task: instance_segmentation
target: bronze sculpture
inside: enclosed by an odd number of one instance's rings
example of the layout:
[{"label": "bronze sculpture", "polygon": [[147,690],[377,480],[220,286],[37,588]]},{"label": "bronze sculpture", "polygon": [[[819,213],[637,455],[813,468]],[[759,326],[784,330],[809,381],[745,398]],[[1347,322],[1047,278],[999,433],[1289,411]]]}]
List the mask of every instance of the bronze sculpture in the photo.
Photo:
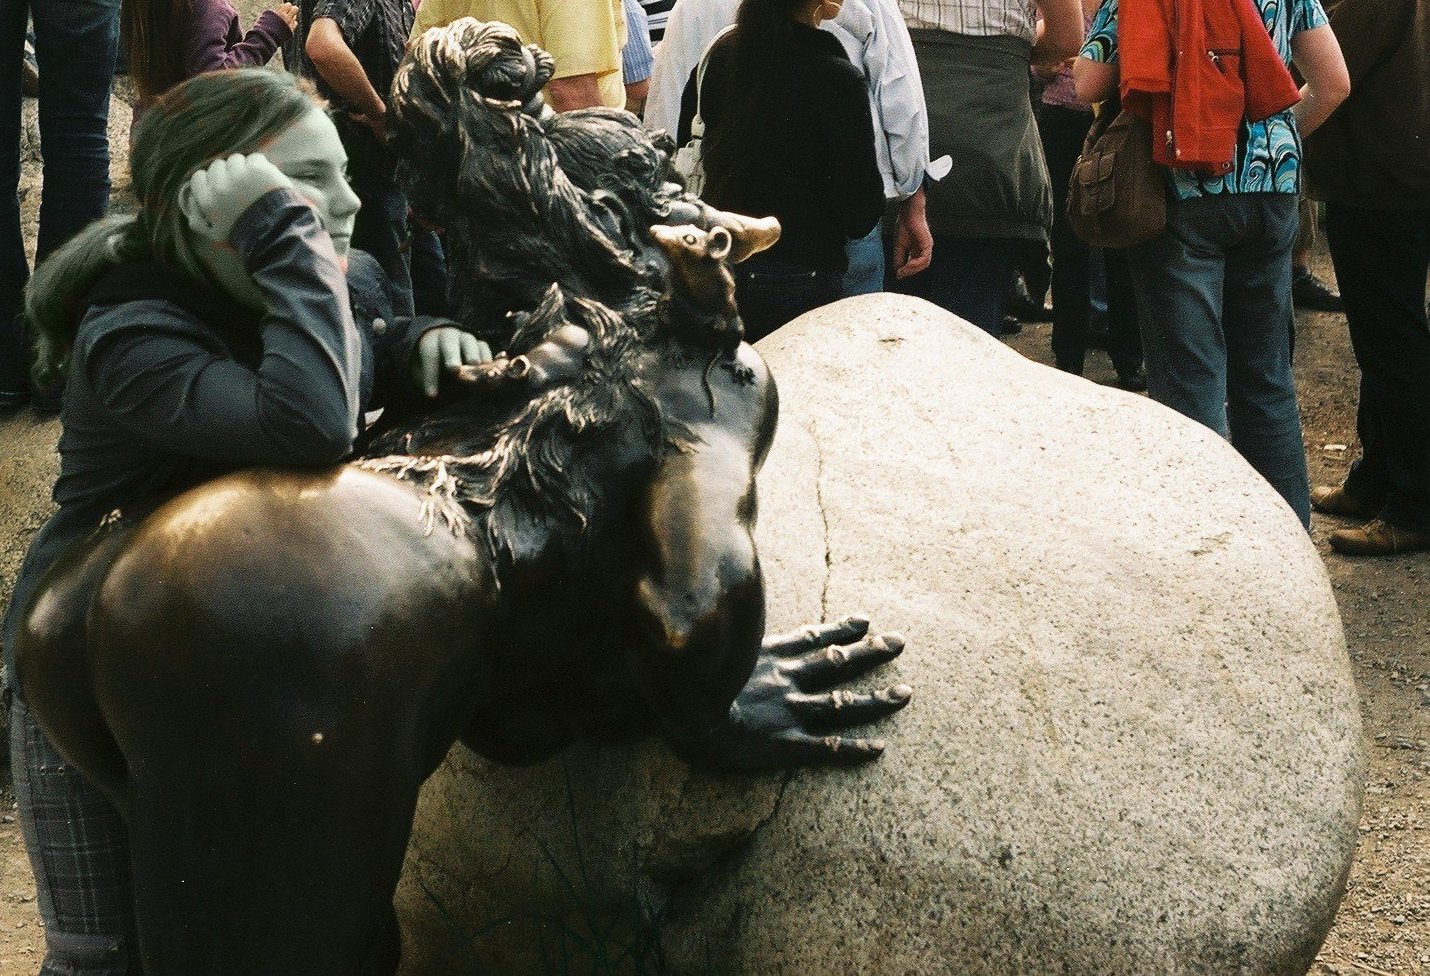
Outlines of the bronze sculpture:
[{"label": "bronze sculpture", "polygon": [[327,471],[249,470],[190,490],[135,524],[118,519],[54,567],[31,606],[16,651],[32,708],[55,743],[115,801],[131,829],[141,942],[149,974],[381,975],[396,971],[399,949],[391,904],[419,786],[457,738],[500,763],[538,762],[579,736],[613,739],[656,730],[689,762],[729,770],[868,761],[883,743],[840,735],[906,705],[906,686],[861,695],[836,687],[897,656],[903,644],[855,619],[765,639],[763,586],[753,540],[755,476],[774,436],[778,395],[759,355],[743,343],[726,264],[771,243],[777,226],[713,210],[667,181],[669,146],[654,144],[627,114],[597,110],[555,118],[539,101],[551,61],[503,25],[465,21],[429,32],[411,50],[394,86],[392,127],[415,210],[445,228],[463,270],[459,318],[501,340],[508,354],[461,372],[461,391],[430,416],[376,433],[359,460]]}]

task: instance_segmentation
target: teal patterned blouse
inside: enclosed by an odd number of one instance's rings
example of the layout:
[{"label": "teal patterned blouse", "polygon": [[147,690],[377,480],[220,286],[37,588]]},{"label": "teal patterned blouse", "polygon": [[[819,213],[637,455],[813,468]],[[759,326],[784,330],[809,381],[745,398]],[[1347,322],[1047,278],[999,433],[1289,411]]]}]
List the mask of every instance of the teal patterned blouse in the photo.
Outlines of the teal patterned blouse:
[{"label": "teal patterned blouse", "polygon": [[[1243,121],[1231,170],[1223,175],[1204,175],[1188,169],[1168,169],[1168,180],[1177,199],[1189,199],[1225,193],[1297,193],[1300,189],[1300,140],[1292,114],[1288,109],[1256,124]],[[1255,0],[1274,45],[1287,65],[1291,64],[1291,38],[1296,34],[1328,23],[1320,0]],[[1106,63],[1117,63],[1118,0],[1104,0],[1094,19],[1081,54],[1090,60]]]}]

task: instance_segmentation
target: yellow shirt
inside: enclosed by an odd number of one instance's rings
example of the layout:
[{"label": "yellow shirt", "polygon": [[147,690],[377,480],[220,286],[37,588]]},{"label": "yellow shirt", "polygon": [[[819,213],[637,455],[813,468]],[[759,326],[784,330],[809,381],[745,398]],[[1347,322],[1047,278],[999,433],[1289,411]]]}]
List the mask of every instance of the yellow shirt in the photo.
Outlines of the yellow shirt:
[{"label": "yellow shirt", "polygon": [[624,108],[625,94],[622,73],[622,50],[627,36],[622,0],[423,0],[417,12],[412,37],[434,26],[444,26],[465,16],[484,21],[500,21],[511,25],[526,43],[537,45],[550,53],[555,61],[554,79],[587,74],[596,74],[604,105]]}]

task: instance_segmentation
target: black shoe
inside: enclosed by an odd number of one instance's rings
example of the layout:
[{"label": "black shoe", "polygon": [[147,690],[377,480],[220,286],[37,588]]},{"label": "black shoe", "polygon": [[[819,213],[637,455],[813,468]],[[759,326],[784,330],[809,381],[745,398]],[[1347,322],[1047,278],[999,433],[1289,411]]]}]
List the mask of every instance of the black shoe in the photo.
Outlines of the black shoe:
[{"label": "black shoe", "polygon": [[1053,312],[1050,307],[1035,303],[1024,295],[1017,295],[1011,304],[1010,309],[1011,314],[1023,321],[1030,322],[1051,322]]},{"label": "black shoe", "polygon": [[1043,304],[1043,298],[1033,299],[1022,279],[1018,279],[1012,297],[1009,303],[1009,313],[1022,321],[1031,322],[1052,322],[1052,310]]},{"label": "black shoe", "polygon": [[1340,294],[1320,279],[1307,267],[1293,268],[1292,293],[1293,303],[1298,308],[1332,312],[1344,312],[1344,304]]},{"label": "black shoe", "polygon": [[1121,389],[1132,392],[1144,392],[1148,389],[1144,371],[1139,367],[1128,370],[1118,370],[1118,377],[1116,385]]},{"label": "black shoe", "polygon": [[1001,335],[1010,336],[1019,334],[1022,330],[1022,324],[1016,316],[1011,314],[1005,314],[1000,322]]},{"label": "black shoe", "polygon": [[39,387],[32,388],[30,395],[31,406],[36,413],[44,415],[58,415],[61,411],[63,403],[64,383],[55,386]]},{"label": "black shoe", "polygon": [[0,410],[6,410],[20,407],[29,402],[31,398],[31,392],[26,373],[21,364],[9,359],[0,359]]}]

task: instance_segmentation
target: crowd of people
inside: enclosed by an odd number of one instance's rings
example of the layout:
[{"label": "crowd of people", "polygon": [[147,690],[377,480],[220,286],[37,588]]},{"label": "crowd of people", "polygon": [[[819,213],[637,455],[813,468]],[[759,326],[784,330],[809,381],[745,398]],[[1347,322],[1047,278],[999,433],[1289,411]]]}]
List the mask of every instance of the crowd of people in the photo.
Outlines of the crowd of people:
[{"label": "crowd of people", "polygon": [[[4,627],[7,666],[24,597],[61,550],[112,509],[131,510],[216,473],[251,464],[326,464],[350,452],[367,406],[436,395],[448,370],[489,358],[499,340],[441,318],[473,283],[447,275],[449,241],[410,215],[387,135],[388,94],[410,37],[462,17],[505,21],[555,60],[536,113],[629,108],[683,145],[699,135],[706,199],[722,209],[781,220],[781,241],[735,269],[738,306],[752,342],[804,312],[848,295],[892,289],[927,298],[994,336],[1004,334],[1020,283],[1042,305],[1036,266],[1050,250],[1054,362],[1079,375],[1099,331],[1120,380],[1228,437],[1309,528],[1311,508],[1364,523],[1335,531],[1330,543],[1345,554],[1376,555],[1430,549],[1430,339],[1424,302],[1430,239],[1430,0],[1256,0],[1252,16],[1226,0],[429,0],[307,0],[276,5],[245,31],[229,0],[125,0],[54,0],[28,0],[0,12],[0,150],[5,153],[0,279],[0,405],[62,411],[60,508],[29,551]],[[106,799],[56,754],[16,696],[11,755],[50,953],[42,972],[123,973],[135,949],[123,825]],[[1158,123],[1152,149],[1166,166],[1168,227],[1151,241],[1121,250],[1090,248],[1066,221],[1067,182],[1095,114],[1119,97]],[[1362,377],[1358,424],[1363,453],[1342,486],[1309,486],[1291,365],[1295,300],[1344,308]],[[19,225],[20,107],[32,27],[44,177],[33,282]],[[130,159],[138,213],[105,218],[110,192],[106,121],[121,41],[137,93]],[[1342,297],[1309,274],[1301,225],[1307,173],[1326,210],[1326,230]],[[1255,119],[1243,77],[1283,84],[1286,98]],[[1190,63],[1152,56],[1185,40],[1184,2],[1199,11]],[[281,50],[288,71],[215,71],[263,66]]]}]

